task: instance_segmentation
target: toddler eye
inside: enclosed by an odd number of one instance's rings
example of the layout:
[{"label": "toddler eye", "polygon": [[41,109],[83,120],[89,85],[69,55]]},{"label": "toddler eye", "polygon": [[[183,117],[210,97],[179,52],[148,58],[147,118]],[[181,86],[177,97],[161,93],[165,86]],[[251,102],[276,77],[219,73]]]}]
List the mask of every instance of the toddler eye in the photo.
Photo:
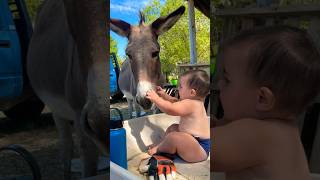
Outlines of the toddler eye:
[{"label": "toddler eye", "polygon": [[126,54],[129,59],[132,59],[132,56],[131,55],[127,53],[128,54]]}]

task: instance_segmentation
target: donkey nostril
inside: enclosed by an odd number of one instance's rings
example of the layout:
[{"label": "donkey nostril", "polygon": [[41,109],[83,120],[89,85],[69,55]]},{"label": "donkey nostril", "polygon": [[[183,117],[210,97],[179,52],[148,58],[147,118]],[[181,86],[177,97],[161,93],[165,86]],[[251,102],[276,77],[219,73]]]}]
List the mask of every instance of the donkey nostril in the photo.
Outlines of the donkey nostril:
[{"label": "donkey nostril", "polygon": [[143,104],[144,104],[144,109],[150,109],[152,105],[152,102],[150,100],[146,99],[145,100]]},{"label": "donkey nostril", "polygon": [[146,104],[149,108],[149,105],[151,108],[152,102],[148,99],[146,99]]},{"label": "donkey nostril", "polygon": [[149,110],[151,108],[152,104],[152,103],[149,99],[143,98],[137,98],[137,103],[145,110]]},{"label": "donkey nostril", "polygon": [[151,109],[152,105],[152,102],[150,100],[146,99],[144,105],[145,107],[143,108],[147,110]]}]

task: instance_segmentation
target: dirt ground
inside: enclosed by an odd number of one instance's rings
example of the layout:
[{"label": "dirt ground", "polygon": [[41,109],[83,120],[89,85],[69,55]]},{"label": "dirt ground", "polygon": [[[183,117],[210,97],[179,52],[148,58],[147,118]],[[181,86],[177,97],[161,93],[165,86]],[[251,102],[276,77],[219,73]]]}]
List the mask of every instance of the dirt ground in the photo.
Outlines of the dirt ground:
[{"label": "dirt ground", "polygon": [[[13,121],[5,117],[5,115],[0,111],[0,147],[4,147],[8,145],[15,144],[22,146],[30,152],[34,157],[39,165],[42,177],[43,180],[56,180],[63,179],[63,167],[59,157],[58,136],[50,110],[45,109],[39,120],[26,122],[22,121]],[[26,176],[26,174],[30,174],[31,171],[27,168],[26,164],[22,158],[11,152],[7,151],[2,151],[0,154],[0,179],[12,177]],[[80,172],[72,172],[72,180],[80,179]],[[78,158],[77,148],[74,153],[74,158]]]},{"label": "dirt ground", "polygon": [[[39,120],[33,121],[23,122],[23,120],[19,121],[13,121],[7,118],[1,113],[0,116],[0,148],[12,144],[16,144],[21,146],[28,150],[32,154],[36,160],[40,167],[42,178],[44,180],[53,180],[62,179],[63,175],[62,166],[59,156],[58,139],[58,135],[51,114],[48,109],[45,109]],[[30,171],[27,167],[26,164],[22,158],[14,154],[6,151],[0,153],[0,179],[15,176],[25,176],[25,173],[30,173]],[[72,179],[79,179],[79,174],[75,172],[72,176]],[[75,156],[78,154],[75,152]]]}]

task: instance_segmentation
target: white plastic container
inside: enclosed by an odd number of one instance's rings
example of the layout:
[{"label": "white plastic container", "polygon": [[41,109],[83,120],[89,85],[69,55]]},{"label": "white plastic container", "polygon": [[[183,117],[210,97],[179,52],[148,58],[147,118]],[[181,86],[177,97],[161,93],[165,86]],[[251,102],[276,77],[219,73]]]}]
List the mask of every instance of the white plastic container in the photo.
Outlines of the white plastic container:
[{"label": "white plastic container", "polygon": [[142,179],[137,176],[133,174],[129,171],[116,164],[111,161],[110,162],[110,179],[113,180],[138,180]]}]

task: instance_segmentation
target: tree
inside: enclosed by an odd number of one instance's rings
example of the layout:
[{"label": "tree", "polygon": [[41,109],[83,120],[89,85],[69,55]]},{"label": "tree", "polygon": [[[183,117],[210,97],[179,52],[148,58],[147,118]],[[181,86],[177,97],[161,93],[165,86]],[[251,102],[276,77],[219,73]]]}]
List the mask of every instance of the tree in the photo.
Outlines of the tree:
[{"label": "tree", "polygon": [[110,53],[115,53],[116,57],[117,60],[121,68],[121,66],[123,61],[119,56],[118,54],[117,41],[115,41],[110,35]]},{"label": "tree", "polygon": [[110,36],[110,54],[112,52],[117,54],[118,52],[117,46],[117,42]]},{"label": "tree", "polygon": [[[161,63],[162,71],[167,74],[174,72],[177,69],[176,64],[179,63],[189,63],[190,59],[189,35],[188,22],[188,10],[186,5],[186,10],[184,14],[176,24],[167,32],[159,37],[159,41],[161,49],[160,54]],[[196,40],[197,56],[198,62],[204,62],[209,63],[210,47],[210,40],[209,36],[210,28],[210,20],[199,11],[196,8],[195,13],[196,35]],[[167,15],[178,8],[179,6],[183,5],[183,1],[167,0],[164,5],[161,5],[159,0],[153,0],[150,4],[143,9],[146,19],[146,23],[148,24],[156,20],[159,16],[163,16]]]}]

